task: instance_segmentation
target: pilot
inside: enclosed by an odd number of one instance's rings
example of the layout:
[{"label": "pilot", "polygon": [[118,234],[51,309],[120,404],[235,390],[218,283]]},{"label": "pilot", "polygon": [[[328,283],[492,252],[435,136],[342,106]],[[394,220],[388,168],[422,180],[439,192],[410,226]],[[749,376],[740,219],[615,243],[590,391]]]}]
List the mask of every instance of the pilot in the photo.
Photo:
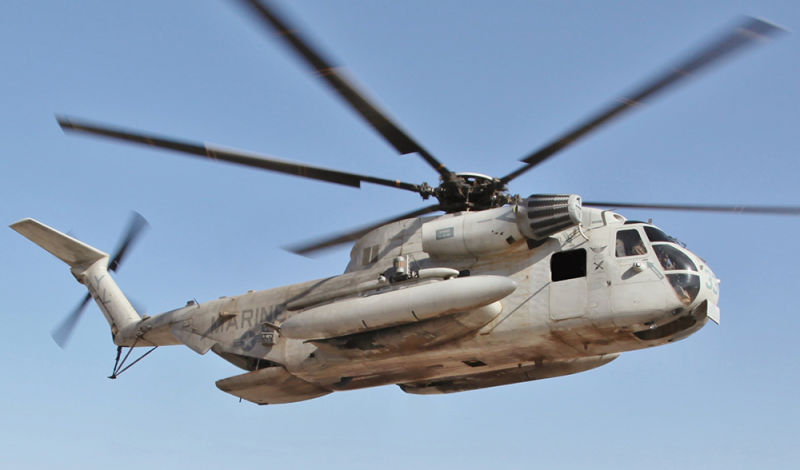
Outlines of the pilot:
[{"label": "pilot", "polygon": [[665,270],[673,270],[677,269],[677,268],[674,262],[667,252],[663,252],[659,258],[659,260],[661,264]]},{"label": "pilot", "polygon": [[638,233],[634,230],[623,230],[618,232],[615,246],[616,256],[621,257],[643,255],[647,253],[647,251]]},{"label": "pilot", "polygon": [[626,251],[625,244],[621,237],[618,236],[616,242],[616,257],[623,257],[627,256]]}]

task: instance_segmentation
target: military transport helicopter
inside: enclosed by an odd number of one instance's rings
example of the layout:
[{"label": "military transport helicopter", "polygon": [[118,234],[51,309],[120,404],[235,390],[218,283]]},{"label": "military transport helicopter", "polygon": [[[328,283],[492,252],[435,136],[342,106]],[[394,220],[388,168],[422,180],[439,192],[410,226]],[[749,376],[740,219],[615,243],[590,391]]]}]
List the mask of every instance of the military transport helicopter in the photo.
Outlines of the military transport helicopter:
[{"label": "military transport helicopter", "polygon": [[705,261],[653,224],[625,220],[624,216],[604,208],[613,207],[800,215],[800,207],[671,205],[583,201],[579,195],[532,195],[525,198],[509,193],[507,186],[513,180],[596,129],[682,80],[761,38],[776,34],[780,29],[764,21],[748,18],[671,68],[524,158],[524,165],[500,178],[472,172],[453,172],[405,132],[334,67],[268,2],[253,0],[243,2],[329,86],[401,154],[416,153],[440,175],[436,187],[328,169],[61,117],[57,118],[64,131],[81,132],[348,186],[372,183],[414,192],[437,203],[364,227],[294,247],[301,255],[355,240],[345,274],[186,306],[157,315],[141,317],[108,273],[118,268],[145,223],[135,216],[120,249],[112,256],[34,220],[27,218],[10,226],[68,264],[75,276],[90,292],[54,336],[63,344],[87,302],[93,297],[109,324],[118,353],[112,378],[122,372],[132,349],[182,344],[201,354],[211,351],[248,372],[218,381],[218,388],[258,404],[296,402],[338,391],[397,383],[405,392],[423,394],[456,392],[570,374],[602,366],[627,351],[660,345],[688,337],[711,320],[719,323],[719,281]]}]

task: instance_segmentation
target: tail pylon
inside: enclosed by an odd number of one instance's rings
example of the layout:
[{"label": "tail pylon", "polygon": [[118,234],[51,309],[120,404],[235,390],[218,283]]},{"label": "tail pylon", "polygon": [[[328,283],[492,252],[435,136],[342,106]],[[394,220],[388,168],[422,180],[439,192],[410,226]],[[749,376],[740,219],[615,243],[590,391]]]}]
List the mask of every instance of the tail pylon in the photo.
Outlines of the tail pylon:
[{"label": "tail pylon", "polygon": [[109,273],[109,255],[99,250],[31,218],[26,218],[11,225],[10,227],[49,252],[70,266],[72,273],[79,282],[85,285],[99,307],[109,324],[116,344],[119,332],[138,322],[142,319],[118,286]]}]

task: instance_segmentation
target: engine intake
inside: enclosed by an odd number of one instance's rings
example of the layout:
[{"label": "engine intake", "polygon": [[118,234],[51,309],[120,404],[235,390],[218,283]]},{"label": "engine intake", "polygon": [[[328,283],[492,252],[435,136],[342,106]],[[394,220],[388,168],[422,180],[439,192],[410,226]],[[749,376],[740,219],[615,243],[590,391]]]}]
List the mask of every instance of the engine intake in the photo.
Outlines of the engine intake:
[{"label": "engine intake", "polygon": [[567,228],[579,225],[582,219],[582,212],[581,197],[577,195],[540,195],[534,194],[525,199],[519,204],[516,216],[518,226],[522,234],[530,240],[541,241]]}]

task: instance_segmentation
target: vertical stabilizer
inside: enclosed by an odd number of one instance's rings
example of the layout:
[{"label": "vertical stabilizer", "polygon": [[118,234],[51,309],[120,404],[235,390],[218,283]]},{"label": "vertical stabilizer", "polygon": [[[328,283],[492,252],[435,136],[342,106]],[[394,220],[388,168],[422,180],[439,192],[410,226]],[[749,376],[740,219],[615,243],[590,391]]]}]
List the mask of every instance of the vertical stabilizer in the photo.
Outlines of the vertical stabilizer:
[{"label": "vertical stabilizer", "polygon": [[139,322],[141,318],[108,272],[109,255],[101,251],[35,220],[28,218],[12,224],[10,227],[63,261],[71,267],[71,271],[78,281],[86,286],[110,325],[115,339],[118,332],[130,325]]}]

